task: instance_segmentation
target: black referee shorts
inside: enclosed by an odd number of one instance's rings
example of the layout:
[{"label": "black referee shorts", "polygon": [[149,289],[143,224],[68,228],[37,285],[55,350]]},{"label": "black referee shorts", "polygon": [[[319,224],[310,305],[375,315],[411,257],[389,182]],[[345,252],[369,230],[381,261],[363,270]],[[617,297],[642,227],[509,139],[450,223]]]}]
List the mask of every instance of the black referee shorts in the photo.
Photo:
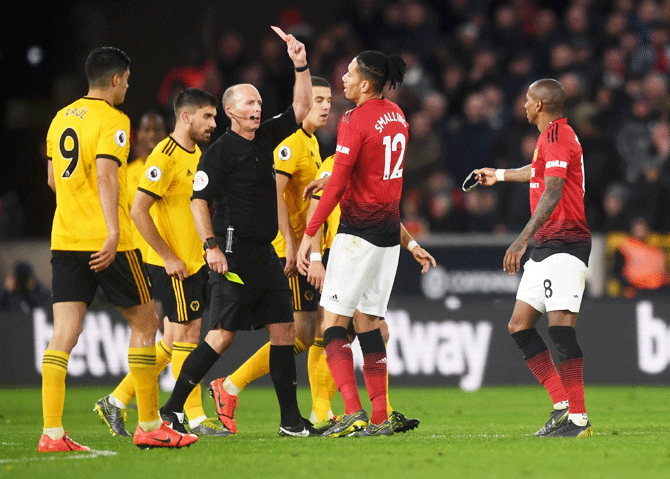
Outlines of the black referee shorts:
[{"label": "black referee shorts", "polygon": [[[287,279],[292,292],[293,300],[293,307],[294,311],[314,312],[318,310],[320,295],[319,291],[307,281],[307,277],[299,273]],[[284,269],[286,262],[286,258],[279,258]]]},{"label": "black referee shorts", "polygon": [[268,245],[260,254],[252,260],[234,267],[233,273],[237,274],[245,284],[240,284],[229,280],[219,273],[210,272],[209,287],[210,299],[209,322],[212,329],[219,325],[224,329],[231,331],[259,329],[268,324],[293,322],[292,292],[290,288],[281,263],[272,246]]},{"label": "black referee shorts", "polygon": [[170,322],[183,323],[202,318],[202,313],[205,305],[209,268],[206,264],[194,274],[189,276],[183,281],[168,275],[164,267],[155,265],[147,264],[147,268],[152,284],[152,293],[155,299],[161,302],[163,314]]},{"label": "black referee shorts", "polygon": [[89,305],[93,300],[99,286],[109,302],[115,306],[125,308],[147,303],[152,300],[149,277],[139,249],[129,251],[117,252],[114,261],[106,268],[99,272],[95,272],[90,269],[89,262],[94,252],[71,251],[53,250],[51,259],[52,269],[52,292],[53,302],[83,302]]}]

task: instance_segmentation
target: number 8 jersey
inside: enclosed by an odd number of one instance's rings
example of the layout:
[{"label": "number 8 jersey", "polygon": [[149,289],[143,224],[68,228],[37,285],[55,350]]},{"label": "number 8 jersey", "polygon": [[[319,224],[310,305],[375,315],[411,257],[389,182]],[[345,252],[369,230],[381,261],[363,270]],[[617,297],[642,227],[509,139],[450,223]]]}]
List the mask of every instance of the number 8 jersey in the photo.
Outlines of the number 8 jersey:
[{"label": "number 8 jersey", "polygon": [[408,139],[408,124],[401,109],[394,103],[386,99],[370,99],[344,114],[339,123],[336,151],[332,176],[322,194],[320,202],[306,233],[312,237],[318,228],[322,224],[339,201],[341,216],[338,232],[359,236],[377,246],[386,247],[398,245],[400,241],[400,206],[404,157]]},{"label": "number 8 jersey", "polygon": [[96,159],[105,158],[118,163],[119,193],[119,219],[120,235],[118,251],[134,250],[126,186],[127,163],[130,145],[129,140],[130,122],[127,116],[103,100],[83,97],[59,111],[52,121],[47,134],[46,155],[52,163],[56,193],[56,209],[52,226],[51,249],[71,251],[100,251],[107,235],[107,229],[98,193]]}]

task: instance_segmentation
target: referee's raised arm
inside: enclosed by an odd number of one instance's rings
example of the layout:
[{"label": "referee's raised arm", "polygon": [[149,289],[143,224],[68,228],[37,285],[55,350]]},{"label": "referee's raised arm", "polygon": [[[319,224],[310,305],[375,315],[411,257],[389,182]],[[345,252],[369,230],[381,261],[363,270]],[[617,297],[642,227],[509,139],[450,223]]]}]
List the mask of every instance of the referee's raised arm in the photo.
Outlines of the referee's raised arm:
[{"label": "referee's raised arm", "polygon": [[295,79],[293,102],[292,104],[296,119],[296,124],[301,124],[312,108],[312,86],[310,73],[304,44],[299,41],[292,35],[287,35],[287,49],[289,56],[294,64],[296,78]]}]

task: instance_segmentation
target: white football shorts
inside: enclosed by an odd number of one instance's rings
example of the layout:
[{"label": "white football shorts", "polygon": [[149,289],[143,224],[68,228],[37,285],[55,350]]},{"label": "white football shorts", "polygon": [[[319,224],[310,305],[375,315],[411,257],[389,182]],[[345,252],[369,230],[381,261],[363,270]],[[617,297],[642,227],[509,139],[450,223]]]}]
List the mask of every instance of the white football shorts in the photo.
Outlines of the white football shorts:
[{"label": "white football shorts", "polygon": [[568,310],[574,313],[579,313],[584,291],[587,266],[579,259],[573,255],[566,253],[558,253],[550,256],[540,262],[536,262],[530,259],[524,264],[524,270],[518,289],[516,299],[526,302],[535,309],[540,312]]},{"label": "white football shorts", "polygon": [[375,316],[383,317],[386,312],[398,265],[400,249],[400,245],[389,247],[379,247],[357,236],[338,233],[335,237],[329,255],[320,304],[328,311],[345,316],[352,316],[356,309],[363,313]]}]

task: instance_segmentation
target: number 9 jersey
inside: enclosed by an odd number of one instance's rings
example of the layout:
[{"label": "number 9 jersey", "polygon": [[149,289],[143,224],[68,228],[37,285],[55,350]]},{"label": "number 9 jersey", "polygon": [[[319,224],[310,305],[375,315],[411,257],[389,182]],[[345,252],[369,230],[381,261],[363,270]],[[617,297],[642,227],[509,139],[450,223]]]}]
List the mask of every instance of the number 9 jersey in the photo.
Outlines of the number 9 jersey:
[{"label": "number 9 jersey", "polygon": [[107,235],[107,229],[98,193],[96,160],[101,157],[118,163],[119,197],[119,218],[120,236],[117,251],[128,251],[133,249],[133,243],[126,185],[127,167],[130,145],[129,139],[130,121],[126,115],[103,100],[83,97],[59,111],[52,121],[47,135],[46,152],[48,158],[52,163],[56,194],[56,209],[52,226],[51,249],[71,251],[100,251]]}]

